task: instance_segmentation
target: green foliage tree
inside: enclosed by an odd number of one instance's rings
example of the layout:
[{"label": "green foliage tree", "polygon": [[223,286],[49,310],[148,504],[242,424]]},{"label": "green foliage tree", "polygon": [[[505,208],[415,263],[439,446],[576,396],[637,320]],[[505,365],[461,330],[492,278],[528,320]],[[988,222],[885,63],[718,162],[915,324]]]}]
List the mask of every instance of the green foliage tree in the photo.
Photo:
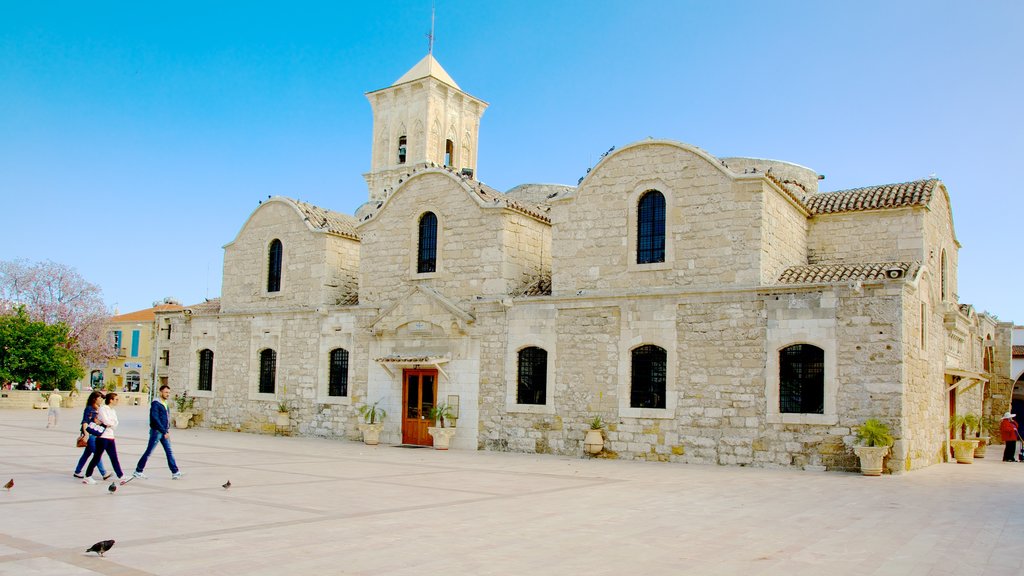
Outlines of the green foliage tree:
[{"label": "green foliage tree", "polygon": [[74,343],[67,325],[61,322],[49,325],[43,322],[32,321],[24,307],[19,306],[10,314],[0,315],[0,382],[23,382],[31,378],[47,388],[55,384],[62,390],[70,390],[75,380],[84,376],[84,370],[74,349]]}]

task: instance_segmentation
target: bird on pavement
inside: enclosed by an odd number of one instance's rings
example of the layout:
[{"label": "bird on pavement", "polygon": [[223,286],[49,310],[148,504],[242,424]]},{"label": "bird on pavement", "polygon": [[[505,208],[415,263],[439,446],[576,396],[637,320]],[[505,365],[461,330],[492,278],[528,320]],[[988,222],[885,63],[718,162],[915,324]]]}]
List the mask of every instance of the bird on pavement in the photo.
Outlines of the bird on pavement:
[{"label": "bird on pavement", "polygon": [[231,487],[231,481],[229,480],[224,484],[223,483],[222,488],[227,489]]},{"label": "bird on pavement", "polygon": [[112,548],[115,543],[114,539],[101,541],[96,543],[85,552],[97,552],[99,556],[103,556],[105,552]]},{"label": "bird on pavement", "polygon": [[5,485],[4,483],[4,488],[9,491],[14,485],[14,481],[12,477]]},{"label": "bird on pavement", "polygon": [[117,488],[117,486],[116,482],[111,482],[111,483],[108,487],[108,492],[112,494],[112,493],[116,492]]}]

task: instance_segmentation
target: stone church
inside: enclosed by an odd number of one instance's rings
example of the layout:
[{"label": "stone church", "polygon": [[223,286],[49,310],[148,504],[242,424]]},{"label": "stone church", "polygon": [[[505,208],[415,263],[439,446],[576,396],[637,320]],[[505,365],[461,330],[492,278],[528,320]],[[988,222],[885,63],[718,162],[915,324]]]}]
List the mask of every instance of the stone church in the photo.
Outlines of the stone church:
[{"label": "stone church", "polygon": [[937,178],[823,193],[818,172],[794,163],[754,158],[718,158],[690,144],[650,138],[609,151],[577,185],[524,184],[502,193],[476,179],[480,120],[488,104],[462,90],[430,54],[390,86],[367,94],[374,115],[368,201],[352,216],[282,196],[264,200],[225,247],[222,296],[177,312],[158,313],[159,379],[196,397],[203,427],[273,433],[280,402],[290,409],[289,433],[359,440],[359,406],[375,403],[387,411],[382,444],[430,444],[427,415],[434,404],[448,403],[457,419],[453,449],[582,455],[585,431],[596,416],[604,420],[607,457],[691,463],[848,469],[858,465],[852,450],[855,427],[873,416],[889,424],[897,440],[886,468],[896,473],[946,460],[949,415],[962,412],[995,413],[1009,405],[1007,383],[995,376],[1010,359],[1009,326],[956,301],[958,245],[946,186]]}]

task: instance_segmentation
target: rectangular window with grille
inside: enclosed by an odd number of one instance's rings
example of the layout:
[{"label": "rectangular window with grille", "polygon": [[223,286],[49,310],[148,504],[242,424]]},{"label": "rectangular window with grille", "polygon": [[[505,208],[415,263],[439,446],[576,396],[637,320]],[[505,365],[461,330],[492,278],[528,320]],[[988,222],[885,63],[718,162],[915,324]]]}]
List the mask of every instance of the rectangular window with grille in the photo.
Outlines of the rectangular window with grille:
[{"label": "rectangular window with grille", "polygon": [[336,349],[331,351],[330,356],[330,362],[328,392],[328,396],[347,397],[348,368],[348,351],[343,349]]}]

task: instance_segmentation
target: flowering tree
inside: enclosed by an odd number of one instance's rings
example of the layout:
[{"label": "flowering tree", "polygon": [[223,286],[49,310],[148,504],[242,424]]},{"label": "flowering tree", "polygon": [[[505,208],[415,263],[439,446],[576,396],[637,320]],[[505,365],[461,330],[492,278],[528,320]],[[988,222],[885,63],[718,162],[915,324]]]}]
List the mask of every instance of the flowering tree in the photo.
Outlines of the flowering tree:
[{"label": "flowering tree", "polygon": [[84,365],[93,365],[113,356],[111,346],[105,334],[110,317],[101,297],[101,288],[87,281],[72,267],[50,261],[31,263],[25,260],[0,261],[0,314],[12,315],[18,306],[23,306],[30,319],[50,325],[61,323],[67,325],[68,333],[65,346],[76,354]]}]

